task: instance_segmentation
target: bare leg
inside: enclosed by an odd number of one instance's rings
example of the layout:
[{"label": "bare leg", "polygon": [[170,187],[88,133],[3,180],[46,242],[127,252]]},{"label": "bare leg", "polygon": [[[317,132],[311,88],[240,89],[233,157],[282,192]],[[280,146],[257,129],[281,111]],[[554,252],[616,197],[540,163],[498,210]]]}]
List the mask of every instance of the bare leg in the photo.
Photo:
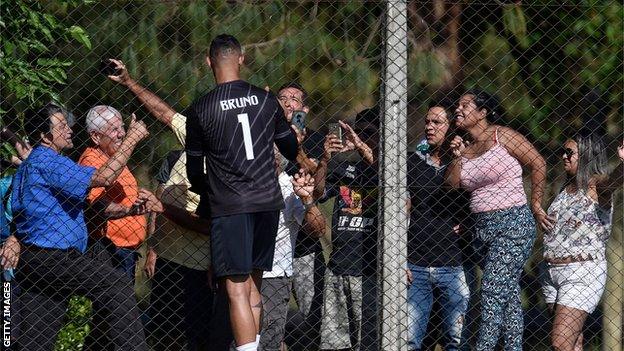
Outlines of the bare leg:
[{"label": "bare leg", "polygon": [[[251,308],[253,315],[255,326],[255,330],[256,334],[260,334],[261,321],[262,313],[262,297],[260,291],[261,291],[262,277],[263,271],[254,270],[251,276],[250,282],[250,287],[249,300]],[[255,334],[254,339],[255,341]]]},{"label": "bare leg", "polygon": [[225,281],[225,285],[228,297],[230,317],[232,329],[236,345],[239,346],[250,343],[255,342],[256,338],[258,321],[255,317],[250,300],[251,292],[252,279],[250,275],[238,275],[236,276],[230,276],[223,278]]},{"label": "bare leg", "polygon": [[579,336],[576,341],[576,344],[574,350],[577,351],[583,351],[583,333],[582,330]]},{"label": "bare leg", "polygon": [[[573,308],[560,305],[555,305],[555,315],[552,334],[552,345],[555,351],[569,351],[582,350],[582,329],[588,314],[584,311]],[[579,350],[577,344],[580,343],[581,345]]]}]

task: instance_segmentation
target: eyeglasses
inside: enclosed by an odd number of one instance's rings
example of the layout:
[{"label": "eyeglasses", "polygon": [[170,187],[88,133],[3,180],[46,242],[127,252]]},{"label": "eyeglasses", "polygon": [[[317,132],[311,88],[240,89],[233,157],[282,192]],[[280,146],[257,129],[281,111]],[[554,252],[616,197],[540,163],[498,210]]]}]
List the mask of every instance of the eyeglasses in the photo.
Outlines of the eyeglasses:
[{"label": "eyeglasses", "polygon": [[569,148],[563,148],[562,151],[563,156],[569,159],[575,154],[575,151]]}]

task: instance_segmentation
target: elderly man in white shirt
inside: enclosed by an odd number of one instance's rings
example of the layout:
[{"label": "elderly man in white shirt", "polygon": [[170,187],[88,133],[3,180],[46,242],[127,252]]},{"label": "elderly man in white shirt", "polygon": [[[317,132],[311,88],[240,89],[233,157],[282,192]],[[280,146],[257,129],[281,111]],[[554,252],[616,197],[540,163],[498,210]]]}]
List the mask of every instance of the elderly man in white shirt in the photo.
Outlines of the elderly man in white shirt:
[{"label": "elderly man in white shirt", "polygon": [[325,218],[316,205],[312,195],[314,187],[314,178],[301,172],[292,178],[283,171],[286,161],[276,150],[276,166],[278,178],[285,204],[285,208],[281,211],[273,261],[273,269],[269,272],[264,272],[261,291],[263,307],[262,325],[259,343],[262,351],[284,350],[283,344],[287,314],[291,288],[291,279],[293,271],[293,245],[301,228],[306,235],[318,238],[324,235],[326,224]]}]

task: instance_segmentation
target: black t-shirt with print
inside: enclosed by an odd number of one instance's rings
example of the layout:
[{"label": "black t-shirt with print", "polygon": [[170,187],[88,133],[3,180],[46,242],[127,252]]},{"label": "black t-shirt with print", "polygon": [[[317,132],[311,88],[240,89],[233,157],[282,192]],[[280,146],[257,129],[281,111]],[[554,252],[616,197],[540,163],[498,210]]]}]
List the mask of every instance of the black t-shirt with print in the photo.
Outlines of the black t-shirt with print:
[{"label": "black t-shirt with print", "polygon": [[332,220],[332,251],[328,265],[334,274],[357,276],[375,274],[377,266],[377,239],[378,223],[377,219],[378,185],[377,169],[361,161],[359,162],[334,162],[334,165],[329,165],[332,172],[328,174],[326,191],[325,195],[321,201],[335,198]]}]

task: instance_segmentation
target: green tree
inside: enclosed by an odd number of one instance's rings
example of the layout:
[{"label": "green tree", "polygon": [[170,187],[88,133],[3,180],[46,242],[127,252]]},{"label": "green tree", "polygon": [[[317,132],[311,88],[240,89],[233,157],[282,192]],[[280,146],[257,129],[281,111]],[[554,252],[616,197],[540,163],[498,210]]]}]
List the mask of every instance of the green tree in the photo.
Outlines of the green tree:
[{"label": "green tree", "polygon": [[[479,86],[500,96],[508,113],[505,122],[521,129],[542,146],[555,147],[568,126],[578,128],[589,119],[601,115],[607,119],[603,123],[610,135],[620,135],[622,130],[621,102],[623,98],[622,59],[624,6],[619,1],[583,1],[563,4],[557,1],[523,2],[500,1],[459,3],[446,1],[410,2],[411,35],[410,96],[418,116],[422,116],[427,99],[437,91],[460,86],[466,87]],[[586,99],[594,93],[599,99]]]},{"label": "green tree", "polygon": [[[2,99],[12,103],[34,101],[43,88],[48,97],[61,99],[80,116],[95,104],[112,104],[128,116],[132,111],[145,118],[146,114],[132,95],[107,80],[97,69],[102,58],[119,57],[126,63],[133,76],[180,111],[213,86],[214,81],[204,59],[211,38],[223,31],[234,35],[246,46],[245,78],[259,86],[269,85],[273,90],[289,80],[298,80],[309,90],[312,106],[311,125],[318,128],[332,118],[353,116],[355,111],[378,102],[383,65],[384,3],[368,1],[267,1],[113,0],[96,2],[3,0],[0,4],[2,11]],[[571,2],[544,0],[531,2],[509,1],[413,1],[409,3],[409,59],[408,63],[409,113],[408,129],[413,139],[420,134],[423,113],[430,97],[439,91],[479,86],[500,96],[507,111],[505,123],[521,129],[548,155],[560,142],[566,126],[580,127],[587,115],[604,114],[607,119],[607,133],[619,137],[623,130],[621,103],[624,98],[622,48],[624,44],[623,23],[624,5],[615,0],[586,0]],[[133,160],[142,183],[148,183],[148,172],[166,152],[175,147],[175,141],[161,124],[151,123],[152,137],[138,151]],[[23,63],[8,65],[6,50],[27,39],[42,52],[30,49],[11,52]],[[36,23],[49,25],[46,14],[60,27],[53,31],[52,42]],[[584,99],[587,91],[594,91],[605,103],[597,109]],[[52,66],[39,65],[32,52],[54,62]],[[81,141],[88,140],[83,133],[75,138],[78,151],[82,149]],[[42,68],[53,67],[54,72],[39,76]],[[9,86],[6,68],[16,77]],[[29,11],[37,13],[38,23],[30,18]],[[65,338],[79,344],[73,334]],[[93,49],[84,50],[90,41]]]},{"label": "green tree", "polygon": [[[67,80],[66,69],[73,64],[71,60],[57,56],[54,49],[57,44],[63,42],[76,41],[86,48],[91,48],[91,43],[87,34],[80,26],[66,24],[60,21],[53,15],[45,11],[41,3],[37,1],[11,0],[3,0],[0,4],[0,12],[2,16],[0,23],[0,77],[3,83],[1,88],[3,100],[16,104],[31,104],[43,100],[60,100],[55,85],[64,84]],[[78,5],[84,1],[71,0],[59,2],[65,7]],[[7,112],[0,107],[0,116]]]},{"label": "green tree", "polygon": [[[57,55],[54,49],[58,43],[74,41],[87,48],[92,48],[88,34],[79,26],[66,24],[44,9],[43,5],[37,1],[11,0],[2,0],[0,4],[0,77],[2,83],[0,87],[0,126],[10,125],[15,132],[21,127],[16,118],[20,115],[15,112],[22,111],[28,106],[43,101],[60,101],[57,87],[66,83],[68,77],[66,72],[72,61]],[[11,145],[3,142],[0,148],[0,157],[5,160],[16,154]],[[73,7],[89,1],[70,0],[58,2],[60,6]],[[2,169],[3,174],[10,170]]]}]

